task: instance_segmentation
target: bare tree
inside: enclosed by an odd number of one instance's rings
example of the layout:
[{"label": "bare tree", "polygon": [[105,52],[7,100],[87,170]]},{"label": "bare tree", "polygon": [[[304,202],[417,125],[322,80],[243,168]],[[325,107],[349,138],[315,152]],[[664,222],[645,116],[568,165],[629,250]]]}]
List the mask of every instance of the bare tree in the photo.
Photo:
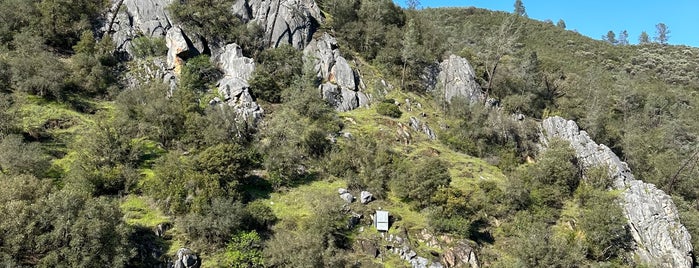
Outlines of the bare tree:
[{"label": "bare tree", "polygon": [[487,78],[486,76],[487,81],[485,89],[485,100],[487,100],[492,91],[494,79],[497,73],[499,64],[501,63],[503,57],[513,52],[516,41],[519,39],[520,32],[520,28],[517,24],[517,15],[516,15],[505,18],[499,28],[489,36],[486,39],[487,48],[483,52],[481,57],[484,61]]},{"label": "bare tree", "polygon": [[416,10],[420,5],[420,1],[418,0],[407,0],[406,3],[408,7],[408,9],[412,10]]}]

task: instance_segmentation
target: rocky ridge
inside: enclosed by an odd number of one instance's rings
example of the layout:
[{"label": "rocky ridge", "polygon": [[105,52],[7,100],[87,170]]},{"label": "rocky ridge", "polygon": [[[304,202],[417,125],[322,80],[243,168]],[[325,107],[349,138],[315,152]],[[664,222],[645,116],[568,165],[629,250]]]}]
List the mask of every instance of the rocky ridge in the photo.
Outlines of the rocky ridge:
[{"label": "rocky ridge", "polygon": [[541,125],[542,129],[541,142],[545,147],[552,138],[558,138],[568,141],[575,150],[577,157],[584,168],[588,168],[600,166],[608,168],[609,174],[613,181],[612,189],[622,191],[620,202],[628,222],[630,231],[636,244],[635,252],[641,260],[655,267],[693,267],[692,249],[691,238],[686,228],[680,223],[677,209],[670,196],[652,184],[635,179],[626,163],[621,161],[607,146],[595,143],[586,132],[580,130],[575,122],[558,117],[544,119]]}]

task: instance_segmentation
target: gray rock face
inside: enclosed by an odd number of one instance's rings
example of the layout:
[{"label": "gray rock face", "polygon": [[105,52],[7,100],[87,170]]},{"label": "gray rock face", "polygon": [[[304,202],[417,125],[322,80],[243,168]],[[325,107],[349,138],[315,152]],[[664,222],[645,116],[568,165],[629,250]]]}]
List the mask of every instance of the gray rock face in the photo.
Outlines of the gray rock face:
[{"label": "gray rock face", "polygon": [[312,36],[320,22],[323,20],[320,9],[314,0],[239,0],[232,6],[232,12],[245,21],[256,23],[263,27],[265,39],[268,43],[270,47],[277,47],[283,44],[289,44],[298,49],[303,49],[311,40]]},{"label": "gray rock face", "polygon": [[177,257],[174,261],[174,268],[197,268],[201,267],[201,260],[194,252],[187,248],[180,248],[177,252]]},{"label": "gray rock face", "polygon": [[224,76],[217,84],[219,90],[219,94],[224,98],[221,100],[230,106],[235,107],[238,119],[245,120],[250,123],[255,123],[262,118],[263,111],[257,103],[253,99],[249,91],[249,85],[247,81],[252,75],[255,68],[255,64],[253,60],[242,55],[242,49],[236,44],[230,44],[225,46],[222,53],[218,58],[218,66],[224,71]]},{"label": "gray rock face", "polygon": [[[166,9],[174,0],[124,0],[121,6],[111,29],[113,34],[112,37],[119,51],[131,52],[131,40],[139,34],[150,37],[164,37],[168,29],[172,28],[172,23],[170,17],[167,13]],[[113,8],[110,12],[114,12],[117,8]],[[112,13],[106,16],[111,17]],[[118,2],[118,0],[114,0],[113,2]]]},{"label": "gray rock face", "polygon": [[636,243],[636,253],[640,259],[654,267],[693,267],[691,238],[686,228],[680,223],[677,209],[671,198],[661,190],[656,188],[655,185],[636,180],[625,162],[621,161],[607,146],[594,143],[586,132],[580,130],[575,122],[558,117],[551,117],[542,121],[542,142],[545,146],[551,138],[560,138],[569,142],[576,152],[577,156],[584,168],[599,166],[607,167],[610,175],[613,180],[613,189],[622,191],[621,200],[621,205],[627,218],[631,233]]},{"label": "gray rock face", "polygon": [[177,69],[182,66],[187,59],[194,57],[200,54],[200,51],[191,45],[190,46],[191,42],[185,34],[180,27],[173,27],[168,30],[165,37],[166,41],[166,45],[168,49],[167,58],[168,69]]},{"label": "gray rock face", "polygon": [[353,110],[359,107],[368,106],[370,102],[370,98],[365,93],[360,91],[363,84],[359,75],[349,64],[339,51],[336,39],[325,32],[319,39],[311,41],[304,51],[305,59],[311,59],[307,64],[311,64],[316,72],[319,79],[326,82],[322,84],[319,88],[322,97],[332,105],[336,110],[341,112]]},{"label": "gray rock face", "polygon": [[452,55],[440,64],[440,71],[437,78],[437,84],[439,89],[444,91],[443,95],[445,100],[450,103],[453,97],[462,97],[469,101],[471,104],[485,101],[485,97],[480,86],[475,79],[475,72],[467,60],[461,57]]}]

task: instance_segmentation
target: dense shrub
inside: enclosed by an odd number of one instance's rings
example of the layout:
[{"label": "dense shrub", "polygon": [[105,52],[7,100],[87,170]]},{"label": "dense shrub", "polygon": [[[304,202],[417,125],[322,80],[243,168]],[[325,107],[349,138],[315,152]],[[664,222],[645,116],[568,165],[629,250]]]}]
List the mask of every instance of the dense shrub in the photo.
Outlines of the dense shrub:
[{"label": "dense shrub", "polygon": [[300,78],[303,72],[302,59],[302,53],[296,49],[288,45],[283,45],[277,48],[262,51],[256,59],[258,63],[254,74],[249,83],[253,93],[261,99],[274,103],[278,103],[282,100],[281,95],[282,91],[288,89],[292,86],[293,82]]},{"label": "dense shrub", "polygon": [[404,160],[398,167],[390,183],[392,190],[399,198],[417,208],[424,208],[432,204],[434,196],[440,187],[448,186],[451,181],[447,165],[444,161],[438,158],[426,157],[412,160]]},{"label": "dense shrub", "polygon": [[393,103],[381,102],[379,104],[378,102],[376,109],[378,114],[395,118],[400,118],[402,114],[398,106]]},{"label": "dense shrub", "polygon": [[164,38],[152,37],[141,36],[136,38],[132,40],[132,52],[135,58],[145,58],[153,56],[162,56],[166,54],[167,50],[166,43]]}]

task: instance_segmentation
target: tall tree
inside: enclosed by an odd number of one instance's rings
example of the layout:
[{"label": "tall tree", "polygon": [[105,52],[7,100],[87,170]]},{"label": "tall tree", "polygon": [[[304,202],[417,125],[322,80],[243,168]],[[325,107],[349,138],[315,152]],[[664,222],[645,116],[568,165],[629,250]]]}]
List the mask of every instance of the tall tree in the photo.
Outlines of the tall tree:
[{"label": "tall tree", "polygon": [[642,32],[639,37],[639,44],[646,44],[650,43],[650,39],[649,36],[646,31],[642,31]]},{"label": "tall tree", "polygon": [[655,41],[659,43],[664,45],[667,44],[669,37],[670,31],[667,26],[663,23],[660,23],[656,25],[656,35],[654,38]]},{"label": "tall tree", "polygon": [[519,15],[517,16],[522,16],[526,17],[527,16],[525,7],[524,6],[522,1],[520,0],[516,0],[514,4],[514,14]]},{"label": "tall tree", "polygon": [[629,44],[628,39],[628,32],[625,30],[624,30],[619,33],[618,42],[619,45],[627,45]]},{"label": "tall tree", "polygon": [[559,20],[556,25],[556,26],[564,29],[566,28],[566,24],[564,20],[563,19],[559,19]]},{"label": "tall tree", "polygon": [[605,36],[602,36],[602,40],[606,41],[611,44],[614,45],[618,43],[616,36],[614,32],[610,30]]},{"label": "tall tree", "polygon": [[418,0],[407,0],[406,3],[408,7],[408,9],[412,10],[416,10],[420,5],[420,1]]}]

